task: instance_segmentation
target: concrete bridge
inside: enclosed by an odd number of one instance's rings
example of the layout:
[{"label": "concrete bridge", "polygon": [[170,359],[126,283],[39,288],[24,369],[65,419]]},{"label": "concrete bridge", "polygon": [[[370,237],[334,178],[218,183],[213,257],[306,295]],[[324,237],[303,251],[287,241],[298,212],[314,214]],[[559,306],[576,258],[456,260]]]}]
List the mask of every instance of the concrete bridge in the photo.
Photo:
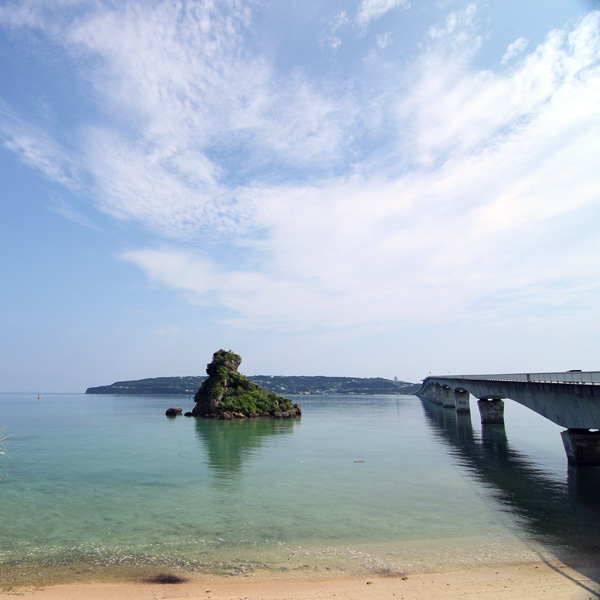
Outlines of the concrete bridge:
[{"label": "concrete bridge", "polygon": [[477,398],[482,424],[503,424],[504,398],[516,401],[566,429],[561,434],[569,462],[575,464],[600,465],[600,397],[600,371],[570,371],[559,373],[541,373],[431,376],[425,378],[417,395],[434,403],[461,412],[470,412],[469,401],[470,394]]}]

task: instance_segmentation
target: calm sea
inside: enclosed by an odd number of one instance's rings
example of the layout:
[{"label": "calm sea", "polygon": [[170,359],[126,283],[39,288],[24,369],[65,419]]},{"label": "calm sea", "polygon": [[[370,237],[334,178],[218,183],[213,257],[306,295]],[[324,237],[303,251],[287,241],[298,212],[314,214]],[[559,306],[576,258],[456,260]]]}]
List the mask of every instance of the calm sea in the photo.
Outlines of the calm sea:
[{"label": "calm sea", "polygon": [[308,577],[332,574],[398,574],[469,567],[534,559],[575,561],[598,556],[600,533],[600,471],[596,468],[569,470],[559,434],[560,428],[513,402],[506,402],[506,426],[480,426],[476,404],[472,401],[471,416],[464,417],[411,396],[301,396],[303,415],[299,420],[249,420],[228,422],[164,416],[168,406],[192,409],[193,400],[179,396],[116,396],[73,394],[0,394],[0,427],[5,427],[7,457],[1,457],[0,506],[0,581],[6,585],[97,579],[128,579],[162,573],[205,575]]}]

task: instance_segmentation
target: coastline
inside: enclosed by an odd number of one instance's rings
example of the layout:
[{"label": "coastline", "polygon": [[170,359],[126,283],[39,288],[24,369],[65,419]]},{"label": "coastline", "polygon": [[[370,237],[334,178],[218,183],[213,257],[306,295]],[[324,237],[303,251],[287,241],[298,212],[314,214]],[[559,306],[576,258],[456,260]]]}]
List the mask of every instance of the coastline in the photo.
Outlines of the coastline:
[{"label": "coastline", "polygon": [[22,587],[0,592],[0,599],[7,600],[18,596],[40,600],[148,600],[185,598],[190,600],[339,600],[402,599],[421,600],[442,597],[446,600],[470,599],[487,600],[527,598],[533,600],[550,597],[554,600],[582,600],[600,597],[600,565],[587,565],[584,571],[574,569],[557,560],[489,566],[457,571],[412,574],[394,577],[347,577],[290,579],[285,577],[265,579],[243,578],[218,578],[184,579],[180,582],[162,582],[177,579],[174,574],[157,574],[157,581],[138,580],[116,583],[72,583],[38,588]]},{"label": "coastline", "polygon": [[[164,398],[119,399],[106,403],[75,395],[58,397],[51,403],[32,405],[15,400],[3,406],[24,441],[15,446],[15,468],[1,485],[4,517],[0,555],[0,599],[29,596],[36,600],[115,598],[178,598],[230,600],[306,600],[314,598],[504,598],[540,597],[538,587],[553,598],[599,598],[600,560],[596,471],[565,471],[564,451],[554,433],[514,416],[510,445],[503,428],[479,429],[470,419],[454,421],[454,414],[426,412],[418,399],[392,400],[311,398],[309,415],[299,427],[291,422],[224,422],[164,418]],[[150,582],[163,574],[186,578],[182,584]],[[526,443],[536,445],[536,452],[528,453]]]}]

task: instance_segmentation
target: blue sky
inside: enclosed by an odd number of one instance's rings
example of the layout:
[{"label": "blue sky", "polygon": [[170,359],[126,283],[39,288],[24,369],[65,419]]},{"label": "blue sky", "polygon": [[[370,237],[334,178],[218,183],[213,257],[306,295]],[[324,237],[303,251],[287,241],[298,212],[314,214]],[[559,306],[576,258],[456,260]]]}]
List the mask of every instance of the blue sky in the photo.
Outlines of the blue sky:
[{"label": "blue sky", "polygon": [[89,386],[142,377],[202,374],[215,349],[232,349],[243,356],[243,374],[377,376],[417,381],[431,373],[526,372],[600,368],[600,6],[587,0],[488,1],[328,0],[179,0],[5,0],[0,6],[0,148],[1,208],[0,391],[82,391]]}]

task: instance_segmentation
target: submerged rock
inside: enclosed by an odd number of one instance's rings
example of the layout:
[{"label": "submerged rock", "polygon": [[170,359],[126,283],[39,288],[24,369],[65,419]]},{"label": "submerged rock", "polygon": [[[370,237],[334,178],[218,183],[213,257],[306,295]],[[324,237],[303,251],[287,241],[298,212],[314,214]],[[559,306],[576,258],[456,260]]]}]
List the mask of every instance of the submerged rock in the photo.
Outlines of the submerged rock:
[{"label": "submerged rock", "polygon": [[249,417],[268,416],[276,418],[292,418],[301,416],[301,408],[299,403],[293,404],[289,399],[279,396],[260,387],[238,372],[238,368],[242,361],[241,357],[231,351],[220,350],[214,353],[212,362],[207,365],[206,372],[208,377],[201,385],[194,397],[196,404],[192,412],[194,417],[215,418],[229,420]]}]

